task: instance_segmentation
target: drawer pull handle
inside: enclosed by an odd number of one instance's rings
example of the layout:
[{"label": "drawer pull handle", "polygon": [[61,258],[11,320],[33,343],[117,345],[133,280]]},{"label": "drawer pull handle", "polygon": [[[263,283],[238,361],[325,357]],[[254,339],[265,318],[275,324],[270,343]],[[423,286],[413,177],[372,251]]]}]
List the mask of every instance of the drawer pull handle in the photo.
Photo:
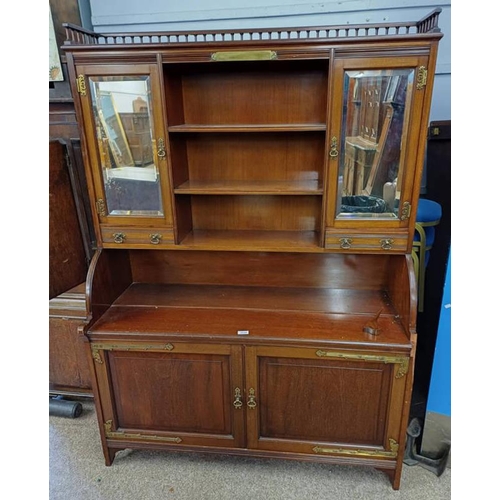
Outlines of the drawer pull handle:
[{"label": "drawer pull handle", "polygon": [[331,158],[335,158],[338,156],[337,143],[337,138],[334,136],[333,138],[332,136],[330,148],[329,155]]},{"label": "drawer pull handle", "polygon": [[127,236],[123,233],[113,233],[113,238],[115,243],[122,243],[125,241],[126,237]]},{"label": "drawer pull handle", "polygon": [[233,405],[235,408],[236,409],[241,409],[243,405],[241,398],[241,392],[240,388],[236,387],[234,393],[235,400],[233,401]]},{"label": "drawer pull handle", "polygon": [[149,235],[151,243],[156,245],[159,244],[162,238],[162,235],[157,233],[155,233]]},{"label": "drawer pull handle", "polygon": [[164,140],[162,138],[158,138],[157,144],[157,156],[161,159],[165,158],[166,155],[165,146]]},{"label": "drawer pull handle", "polygon": [[339,239],[340,243],[340,248],[345,249],[350,249],[352,246],[352,239],[350,238],[341,238]]},{"label": "drawer pull handle", "polygon": [[249,395],[247,403],[248,408],[252,410],[256,408],[257,404],[255,396],[255,390],[252,388],[250,388],[249,391]]},{"label": "drawer pull handle", "polygon": [[394,240],[392,239],[380,239],[381,247],[384,250],[388,250],[392,249],[392,247]]}]

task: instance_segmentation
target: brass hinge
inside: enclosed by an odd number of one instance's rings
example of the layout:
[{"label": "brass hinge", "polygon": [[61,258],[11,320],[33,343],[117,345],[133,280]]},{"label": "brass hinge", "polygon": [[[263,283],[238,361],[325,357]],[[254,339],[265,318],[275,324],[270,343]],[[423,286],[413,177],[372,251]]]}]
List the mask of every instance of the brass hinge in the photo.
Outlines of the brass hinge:
[{"label": "brass hinge", "polygon": [[396,458],[398,454],[399,448],[399,444],[393,439],[389,439],[389,447],[390,451],[382,450],[350,449],[352,448],[328,448],[317,446],[312,449],[313,453],[336,454],[342,454],[354,456],[369,457],[375,457]]},{"label": "brass hinge", "polygon": [[80,74],[77,78],[76,80],[77,90],[80,95],[85,96],[86,96],[86,87],[85,78],[83,74]]},{"label": "brass hinge", "polygon": [[400,365],[395,373],[395,378],[402,378],[407,374],[409,366],[409,357],[401,356],[374,355],[368,354],[355,354],[333,351],[316,350],[316,356],[321,357],[329,357],[339,359],[372,362]]},{"label": "brass hinge", "polygon": [[98,215],[102,217],[106,216],[106,209],[104,200],[100,198],[96,200],[96,206]]},{"label": "brass hinge", "polygon": [[338,156],[337,141],[337,137],[333,136],[335,137],[332,137],[331,141],[329,154],[330,158],[335,158]]},{"label": "brass hinge", "polygon": [[125,351],[151,351],[156,352],[171,351],[174,349],[174,345],[170,343],[164,344],[155,344],[133,343],[119,343],[115,344],[99,343],[92,343],[92,350]]},{"label": "brass hinge", "polygon": [[406,201],[405,201],[402,206],[401,213],[401,221],[409,219],[411,212],[411,206],[410,202]]},{"label": "brass hinge", "polygon": [[126,440],[131,439],[137,439],[149,441],[155,441],[177,443],[177,444],[182,442],[182,439],[179,437],[175,437],[152,435],[148,434],[134,433],[128,433],[121,431],[112,431],[113,421],[108,419],[104,424],[105,434],[106,438],[113,439],[122,439]]},{"label": "brass hinge", "polygon": [[417,90],[422,90],[426,86],[427,80],[427,70],[424,66],[420,66],[417,71],[416,86]]}]

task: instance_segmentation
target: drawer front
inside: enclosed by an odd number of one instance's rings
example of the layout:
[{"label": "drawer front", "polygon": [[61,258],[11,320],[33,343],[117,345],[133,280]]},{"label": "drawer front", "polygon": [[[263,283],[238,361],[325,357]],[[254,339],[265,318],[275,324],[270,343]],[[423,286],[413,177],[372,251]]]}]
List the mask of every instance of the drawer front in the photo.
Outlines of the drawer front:
[{"label": "drawer front", "polygon": [[326,232],[325,247],[329,249],[336,249],[340,251],[351,252],[365,252],[369,253],[378,252],[405,253],[407,249],[407,244],[408,240],[406,236],[399,234],[395,235],[386,233],[374,234],[338,233],[332,233]]},{"label": "drawer front", "polygon": [[104,247],[130,247],[139,248],[160,247],[174,244],[174,234],[172,228],[142,228],[120,227],[101,227],[101,234]]}]

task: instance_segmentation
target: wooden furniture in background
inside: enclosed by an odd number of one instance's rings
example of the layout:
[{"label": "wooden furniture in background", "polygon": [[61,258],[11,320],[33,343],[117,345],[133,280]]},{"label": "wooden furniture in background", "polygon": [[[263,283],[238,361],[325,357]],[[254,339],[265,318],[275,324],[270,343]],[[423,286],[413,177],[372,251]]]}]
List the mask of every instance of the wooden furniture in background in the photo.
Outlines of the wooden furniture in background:
[{"label": "wooden furniture in background", "polygon": [[80,284],[53,298],[49,302],[49,389],[50,393],[82,396],[92,394],[90,369],[82,340],[78,333],[78,329],[85,323],[86,317],[85,294],[85,282]]},{"label": "wooden furniture in background", "polygon": [[[105,464],[110,465],[117,451],[128,448],[206,451],[262,457],[275,457],[377,467],[389,475],[394,489],[399,489],[412,388],[416,338],[416,286],[411,254],[438,40],[438,9],[419,22],[376,25],[182,33],[98,34],[67,24],[66,53],[82,140],[97,247],[87,278],[87,323],[81,330],[90,363]],[[353,78],[385,79],[400,74],[408,75],[403,87],[402,124],[398,133],[387,131],[387,140],[395,159],[390,168],[381,160],[386,182],[398,182],[397,197],[390,208],[379,194],[364,198],[351,189],[346,194],[355,204],[347,206],[341,182],[346,156],[346,117],[354,114],[344,83]],[[99,94],[112,92],[118,113],[145,113],[154,160],[149,166],[108,165],[109,142],[99,131]],[[138,96],[149,99],[149,105],[138,110],[133,104]]]},{"label": "wooden furniture in background", "polygon": [[49,142],[49,258],[50,264],[49,295],[50,299],[79,284],[86,279],[87,266],[83,244],[65,156],[65,147],[58,142]]},{"label": "wooden furniture in background", "polygon": [[[78,328],[85,320],[85,289],[73,290],[86,280],[88,267],[96,245],[82,155],[80,137],[67,71],[66,56],[60,51],[64,80],[49,83],[49,205],[50,209],[49,236],[49,393],[91,395],[90,374],[88,363],[81,362],[85,357],[85,348],[78,335]],[[62,22],[81,22],[77,0],[51,0],[50,5],[58,46],[62,45],[65,37]],[[73,304],[68,311],[67,304]]]}]

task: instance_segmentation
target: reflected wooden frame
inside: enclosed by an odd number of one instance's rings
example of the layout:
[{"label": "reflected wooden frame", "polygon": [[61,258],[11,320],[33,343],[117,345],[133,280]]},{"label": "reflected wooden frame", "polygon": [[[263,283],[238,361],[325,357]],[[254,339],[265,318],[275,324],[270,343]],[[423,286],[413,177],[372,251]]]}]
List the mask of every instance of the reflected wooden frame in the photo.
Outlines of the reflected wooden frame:
[{"label": "reflected wooden frame", "polygon": [[[97,88],[96,93],[98,97],[97,102],[98,106],[97,113],[105,135],[107,139],[110,150],[117,167],[134,166],[134,161],[120,116],[115,105],[112,93],[108,91],[102,91]],[[116,122],[116,126],[112,127],[108,120],[112,117]],[[103,108],[103,104],[106,104],[106,110],[109,112],[105,115]],[[122,149],[117,140],[117,139],[124,145]],[[113,132],[116,134],[117,138],[113,136]]]}]

